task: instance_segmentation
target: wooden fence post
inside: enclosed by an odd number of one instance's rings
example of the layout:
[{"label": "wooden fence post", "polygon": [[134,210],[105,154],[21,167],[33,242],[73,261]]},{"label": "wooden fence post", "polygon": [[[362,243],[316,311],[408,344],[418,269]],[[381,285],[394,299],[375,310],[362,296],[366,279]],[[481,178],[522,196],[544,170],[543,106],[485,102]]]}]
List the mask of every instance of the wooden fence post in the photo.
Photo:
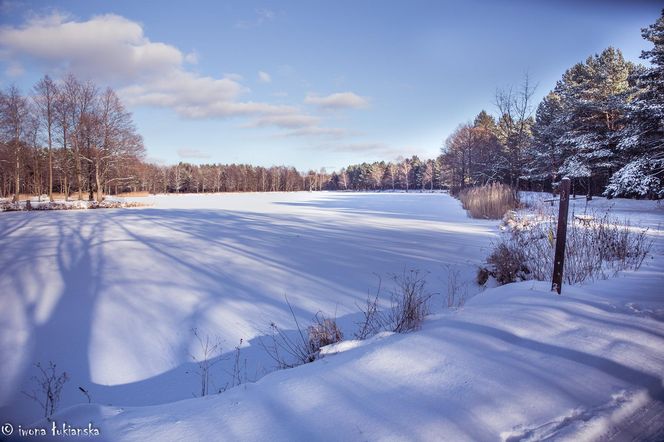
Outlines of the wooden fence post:
[{"label": "wooden fence post", "polygon": [[570,178],[564,177],[561,182],[560,191],[560,198],[555,251],[553,276],[552,281],[552,290],[561,295],[561,288],[563,280],[563,273],[565,253],[566,237],[570,187]]}]

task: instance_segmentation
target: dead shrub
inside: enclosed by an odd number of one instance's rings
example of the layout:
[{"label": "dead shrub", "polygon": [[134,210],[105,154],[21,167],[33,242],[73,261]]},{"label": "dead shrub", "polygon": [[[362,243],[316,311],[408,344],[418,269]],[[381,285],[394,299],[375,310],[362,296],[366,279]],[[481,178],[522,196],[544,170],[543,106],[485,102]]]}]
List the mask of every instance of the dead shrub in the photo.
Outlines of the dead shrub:
[{"label": "dead shrub", "polygon": [[[638,270],[651,248],[652,242],[647,235],[647,229],[636,229],[630,226],[629,221],[622,221],[612,218],[609,212],[576,217],[572,212],[568,225],[563,276],[567,284],[576,284],[586,280],[607,279],[622,270]],[[501,238],[495,245],[487,260],[491,267],[491,272],[500,284],[530,279],[547,280],[552,277],[555,246],[556,219],[552,213],[546,215],[540,214],[535,218],[523,216],[510,219]]]},{"label": "dead shrub", "polygon": [[365,339],[387,329],[382,313],[379,308],[379,299],[382,283],[382,279],[378,276],[378,286],[374,295],[372,295],[369,291],[367,295],[366,305],[363,307],[357,306],[363,315],[363,318],[361,322],[357,324],[359,326],[358,330],[355,334],[356,339],[364,340]]},{"label": "dead shrub", "polygon": [[43,367],[39,362],[34,365],[39,371],[39,375],[32,377],[33,382],[39,387],[31,392],[22,392],[24,395],[38,403],[44,412],[44,416],[49,421],[57,409],[59,403],[62,390],[65,384],[69,379],[67,372],[58,373],[56,364],[49,360],[48,367]]},{"label": "dead shrub", "polygon": [[487,283],[490,275],[490,271],[485,267],[480,267],[477,272],[476,281],[478,285],[483,286]]},{"label": "dead shrub", "polygon": [[192,332],[198,343],[199,347],[198,355],[190,354],[191,358],[196,364],[198,368],[195,374],[199,377],[201,389],[199,395],[201,397],[208,395],[211,382],[210,376],[212,367],[222,360],[221,356],[223,353],[221,343],[218,339],[212,340],[209,335],[202,336],[198,329],[192,328]]},{"label": "dead shrub", "polygon": [[447,271],[447,296],[446,305],[448,309],[453,308],[461,308],[465,303],[468,293],[467,283],[461,283],[461,275],[459,270],[456,266],[446,265]]},{"label": "dead shrub", "polygon": [[463,207],[471,217],[483,219],[500,219],[510,210],[516,209],[519,205],[518,193],[512,187],[499,183],[493,183],[482,186],[469,188],[461,190],[458,195]]},{"label": "dead shrub", "polygon": [[319,352],[322,347],[339,342],[343,340],[343,334],[337,325],[336,321],[332,319],[323,317],[322,315],[317,314],[315,322],[307,328],[307,332],[309,347],[311,352]]},{"label": "dead shrub", "polygon": [[313,323],[303,330],[296,317],[290,302],[286,299],[296,329],[294,333],[290,333],[282,329],[273,321],[270,326],[269,338],[260,340],[261,345],[275,362],[280,369],[289,368],[312,362],[318,359],[320,355],[320,348],[343,340],[343,335],[336,323],[336,319],[327,318],[320,311],[315,315]]},{"label": "dead shrub", "polygon": [[432,294],[426,290],[426,277],[418,270],[411,270],[400,275],[392,275],[394,285],[390,297],[390,307],[384,311],[379,310],[380,283],[375,296],[368,295],[366,308],[359,307],[365,319],[359,324],[359,330],[355,336],[359,339],[364,339],[381,331],[388,331],[403,333],[419,329],[423,321],[430,311],[429,305]]},{"label": "dead shrub", "polygon": [[497,244],[487,259],[487,263],[493,268],[493,273],[499,284],[503,285],[525,279],[530,272],[527,266],[526,257],[524,253],[512,242],[506,241]]},{"label": "dead shrub", "polygon": [[394,286],[391,298],[391,307],[388,312],[389,316],[389,320],[393,327],[392,331],[401,333],[419,329],[424,319],[430,312],[429,306],[429,302],[432,295],[425,290],[426,281],[423,275],[417,270],[411,270],[400,275],[393,276]]}]

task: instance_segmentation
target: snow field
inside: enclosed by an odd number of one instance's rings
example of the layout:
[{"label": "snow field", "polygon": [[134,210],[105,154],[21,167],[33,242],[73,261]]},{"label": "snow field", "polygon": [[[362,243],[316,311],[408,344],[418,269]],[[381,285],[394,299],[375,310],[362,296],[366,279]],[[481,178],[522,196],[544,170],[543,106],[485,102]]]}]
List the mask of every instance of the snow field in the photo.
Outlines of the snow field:
[{"label": "snow field", "polygon": [[[496,223],[469,219],[452,198],[443,194],[397,194],[301,193],[153,197],[154,207],[112,211],[37,214],[13,213],[0,217],[1,272],[2,324],[7,324],[0,345],[3,382],[0,392],[0,417],[35,421],[35,404],[21,398],[20,390],[29,387],[30,363],[54,359],[72,374],[58,419],[83,425],[94,420],[109,440],[319,440],[596,440],[603,437],[659,438],[662,434],[664,331],[662,211],[654,202],[613,200],[614,209],[631,216],[632,223],[649,227],[655,243],[652,256],[638,272],[623,272],[616,278],[563,289],[563,296],[551,295],[549,283],[532,281],[484,290],[456,311],[443,308],[448,269],[458,269],[470,296],[480,290],[472,281],[498,230]],[[406,267],[428,271],[435,312],[418,332],[402,335],[382,334],[364,342],[352,341],[358,309],[381,276],[402,272]],[[337,317],[348,340],[325,350],[324,359],[294,369],[272,372],[258,342],[271,320],[288,329],[294,328],[282,295],[287,294],[299,321],[305,325],[318,310]],[[198,351],[191,327],[218,334],[227,355],[242,337],[254,381],[205,398],[187,399],[198,387],[191,356]],[[74,389],[79,383],[90,389],[94,404],[86,405]],[[214,376],[222,383],[230,361],[221,361]]]}]

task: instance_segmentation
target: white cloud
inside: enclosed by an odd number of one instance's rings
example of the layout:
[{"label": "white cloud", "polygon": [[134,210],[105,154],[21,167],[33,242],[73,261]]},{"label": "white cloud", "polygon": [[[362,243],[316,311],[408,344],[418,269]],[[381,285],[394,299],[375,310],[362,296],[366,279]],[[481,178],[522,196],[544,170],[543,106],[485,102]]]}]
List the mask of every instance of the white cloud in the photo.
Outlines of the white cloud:
[{"label": "white cloud", "polygon": [[25,71],[23,67],[20,63],[16,62],[10,62],[9,65],[5,71],[6,75],[10,77],[18,77],[22,75]]},{"label": "white cloud", "polygon": [[113,14],[98,16],[84,22],[76,22],[57,12],[48,16],[30,19],[23,27],[0,27],[0,44],[13,58],[28,57],[50,67],[75,72],[83,76],[112,81],[131,79],[137,80],[180,65],[184,57],[178,49],[168,44],[152,42],[143,35],[143,30],[139,24]]},{"label": "white cloud", "polygon": [[260,82],[265,83],[269,83],[272,81],[271,76],[267,73],[263,71],[259,71],[258,74],[258,78]]},{"label": "white cloud", "polygon": [[331,146],[332,150],[339,152],[365,153],[384,152],[392,149],[384,143],[355,143],[353,144],[337,145]]},{"label": "white cloud", "polygon": [[259,8],[254,10],[255,16],[252,20],[241,20],[236,23],[236,28],[243,29],[249,29],[258,27],[264,24],[264,23],[272,21],[276,16],[275,12],[269,9],[265,8]]},{"label": "white cloud", "polygon": [[279,115],[277,114],[262,116],[249,125],[255,127],[276,126],[289,129],[306,128],[311,128],[316,127],[319,122],[318,118],[308,115],[296,113],[289,114],[283,114]]},{"label": "white cloud", "polygon": [[199,55],[197,51],[193,51],[189,53],[184,57],[185,62],[189,63],[190,64],[197,64],[199,60]]},{"label": "white cloud", "polygon": [[416,154],[413,148],[405,147],[407,148],[391,146],[385,143],[377,142],[367,142],[366,143],[332,144],[332,143],[320,145],[319,148],[333,152],[347,154],[349,153],[361,155],[368,159],[369,158],[385,160],[396,157],[403,154]]},{"label": "white cloud", "polygon": [[348,135],[348,130],[341,128],[330,128],[314,126],[315,127],[306,127],[302,128],[286,133],[285,136],[290,137],[313,136],[323,136],[331,138],[340,138]]},{"label": "white cloud", "polygon": [[318,106],[325,109],[359,108],[367,107],[369,103],[368,99],[360,96],[352,92],[343,92],[339,93],[335,93],[325,96],[321,96],[309,93],[304,100],[305,104],[310,104]]},{"label": "white cloud", "polygon": [[[243,77],[234,73],[227,73],[220,77],[206,76],[188,69],[187,65],[197,63],[199,56],[195,51],[185,54],[176,47],[162,42],[154,42],[145,36],[141,24],[113,14],[95,16],[86,21],[79,21],[58,12],[45,16],[31,19],[19,26],[0,26],[0,58],[6,61],[7,74],[21,75],[21,66],[36,66],[46,72],[56,75],[68,72],[114,86],[128,106],[152,106],[172,109],[184,118],[222,118],[239,116],[251,119],[245,127],[258,127],[273,126],[295,130],[306,129],[311,134],[325,134],[329,130],[318,127],[320,119],[303,112],[299,107],[251,101],[242,98],[251,92],[242,83]],[[268,10],[256,10],[257,17],[263,21],[273,19],[274,13]],[[260,81],[271,81],[270,74],[260,71],[259,76]]]},{"label": "white cloud", "polygon": [[227,78],[234,81],[239,82],[243,81],[243,76],[239,74],[235,73],[224,73],[222,77]]},{"label": "white cloud", "polygon": [[197,149],[182,148],[177,150],[178,157],[185,159],[186,158],[201,159],[205,159],[210,158],[210,154]]}]

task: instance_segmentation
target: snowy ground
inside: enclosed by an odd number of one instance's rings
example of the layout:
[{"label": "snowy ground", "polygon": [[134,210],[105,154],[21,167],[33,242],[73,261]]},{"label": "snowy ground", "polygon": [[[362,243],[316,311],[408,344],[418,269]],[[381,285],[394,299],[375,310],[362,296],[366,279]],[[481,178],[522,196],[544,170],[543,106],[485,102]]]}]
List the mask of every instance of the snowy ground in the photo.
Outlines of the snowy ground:
[{"label": "snowy ground", "polygon": [[[448,271],[459,271],[469,297],[480,290],[472,280],[498,230],[497,223],[468,219],[455,200],[444,194],[298,193],[153,197],[154,207],[108,211],[0,214],[0,325],[3,329],[0,341],[0,422],[33,423],[39,416],[38,406],[20,394],[31,387],[32,363],[52,360],[70,374],[58,420],[85,425],[92,420],[110,440],[366,440],[387,439],[506,440],[561,438],[594,440],[600,437],[663,437],[664,309],[661,287],[664,276],[663,209],[653,202],[613,200],[614,210],[649,228],[655,243],[652,256],[638,272],[623,273],[617,278],[565,289],[562,298],[551,294],[547,283],[526,282],[481,292],[459,310],[443,309]],[[367,291],[376,289],[378,275],[386,278],[405,269],[427,270],[435,313],[420,331],[406,335],[384,335],[366,342],[346,342],[315,363],[266,375],[273,367],[258,343],[271,320],[290,330],[294,327],[283,297],[287,293],[300,323],[307,323],[318,310],[338,318],[349,340]],[[243,338],[242,358],[247,358],[247,378],[260,380],[202,399],[189,399],[199,386],[191,356],[200,350],[190,330],[194,327],[221,340],[226,357]],[[217,389],[229,382],[230,359],[214,366],[213,381]],[[90,391],[93,405],[73,405],[87,401],[77,387]],[[610,203],[600,198],[591,204],[601,208]]]}]

